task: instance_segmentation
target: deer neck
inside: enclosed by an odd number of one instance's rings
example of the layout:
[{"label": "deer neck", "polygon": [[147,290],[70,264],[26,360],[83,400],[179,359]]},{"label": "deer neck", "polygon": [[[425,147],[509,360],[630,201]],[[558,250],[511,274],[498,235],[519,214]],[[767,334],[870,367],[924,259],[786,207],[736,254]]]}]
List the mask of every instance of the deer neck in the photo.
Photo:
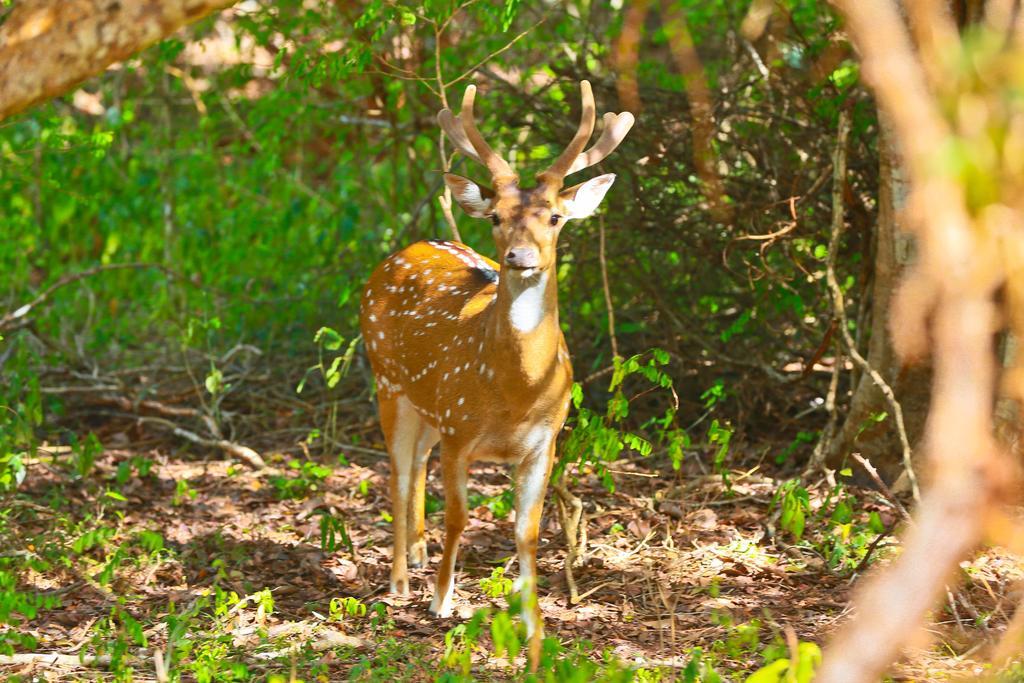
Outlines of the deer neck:
[{"label": "deer neck", "polygon": [[558,317],[557,276],[553,267],[525,278],[513,273],[501,273],[494,309],[490,320],[488,339],[493,346],[490,350],[496,360],[504,364],[510,370],[518,369],[521,374],[515,380],[532,387],[548,379],[556,360],[562,337]]}]

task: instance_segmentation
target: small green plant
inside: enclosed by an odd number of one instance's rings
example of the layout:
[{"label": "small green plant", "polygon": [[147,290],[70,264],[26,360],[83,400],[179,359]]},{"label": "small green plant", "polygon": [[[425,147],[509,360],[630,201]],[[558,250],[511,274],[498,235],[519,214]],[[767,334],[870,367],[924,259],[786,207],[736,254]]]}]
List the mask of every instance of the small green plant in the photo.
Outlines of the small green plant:
[{"label": "small green plant", "polygon": [[510,487],[505,489],[500,493],[493,496],[488,496],[474,492],[469,494],[468,498],[468,502],[471,509],[483,506],[487,507],[496,518],[502,519],[508,516],[514,508],[514,489]]},{"label": "small green plant", "polygon": [[370,623],[371,627],[376,633],[381,634],[387,633],[395,629],[395,623],[386,604],[380,602],[376,602],[371,605],[369,610],[370,614]]},{"label": "small green plant", "polygon": [[725,464],[729,451],[732,438],[735,431],[725,422],[720,423],[718,419],[713,419],[708,429],[707,436],[708,442],[716,447],[712,462],[714,471],[719,473],[727,489],[731,489],[731,486],[728,469]]},{"label": "small green plant", "polygon": [[328,466],[320,464],[310,460],[302,461],[293,459],[288,462],[288,468],[293,472],[293,476],[281,475],[274,476],[270,480],[275,489],[277,497],[281,500],[303,498],[320,489],[321,482],[331,475],[333,470]]},{"label": "small green plant", "polygon": [[510,595],[513,589],[513,581],[506,576],[504,567],[500,566],[493,568],[490,576],[479,580],[479,585],[484,594],[492,598],[504,597]]},{"label": "small green plant", "polygon": [[340,350],[345,343],[345,338],[335,330],[329,327],[321,327],[314,336],[314,342],[317,346],[318,352],[318,363],[308,368],[296,388],[296,393],[302,393],[309,376],[317,371],[323,379],[326,386],[330,389],[334,388],[342,378],[348,373],[355,354],[355,350],[361,337],[358,336],[350,340],[344,352],[336,355],[328,364],[325,359],[325,351],[335,352]]},{"label": "small green plant", "polygon": [[734,659],[739,659],[757,652],[760,645],[761,622],[757,619],[742,623],[735,623],[730,615],[723,612],[714,612],[711,619],[713,623],[723,628],[726,634],[724,639],[716,640],[709,649],[711,653],[718,656],[724,656]]},{"label": "small green plant", "polygon": [[329,616],[331,620],[341,622],[346,618],[359,617],[364,617],[367,613],[367,606],[355,597],[347,596],[343,598],[332,598],[329,604]]},{"label": "small green plant", "polygon": [[103,448],[95,434],[89,433],[84,440],[79,441],[75,435],[71,434],[72,446],[71,470],[78,479],[83,479],[87,477],[94,467],[97,457],[102,454]]},{"label": "small green plant", "polygon": [[149,477],[154,463],[151,459],[141,456],[136,455],[126,460],[122,460],[118,464],[114,478],[118,486],[122,486],[130,480],[133,474],[141,478]]},{"label": "small green plant", "polygon": [[146,647],[148,641],[141,623],[134,618],[120,603],[112,607],[108,616],[100,620],[93,628],[91,643],[96,655],[108,655],[110,659],[109,669],[116,681],[132,681],[134,670],[132,664],[134,657],[131,653],[132,647]]},{"label": "small green plant", "polygon": [[809,642],[801,642],[797,645],[795,657],[790,658],[782,657],[768,663],[746,678],[744,683],[809,683],[813,680],[814,674],[821,661],[821,650],[817,644]]},{"label": "small green plant", "polygon": [[35,619],[40,611],[55,608],[60,604],[59,596],[47,595],[20,589],[17,580],[18,565],[13,558],[0,558],[0,628],[0,654],[12,654],[17,647],[34,648],[36,644],[35,638],[18,628],[23,621]]},{"label": "small green plant", "polygon": [[187,479],[181,479],[176,482],[175,492],[172,498],[172,506],[182,506],[185,502],[193,500],[197,497],[198,493],[189,483]]},{"label": "small green plant", "polygon": [[776,464],[782,465],[789,461],[800,448],[807,445],[815,443],[818,438],[817,432],[800,431],[792,441],[781,451],[775,457]]},{"label": "small green plant", "polygon": [[[842,571],[854,571],[864,559],[870,546],[877,537],[887,531],[878,512],[872,511],[868,512],[858,511],[858,499],[839,481],[830,491],[821,508],[820,515],[825,531],[819,544],[818,548],[832,569]],[[840,472],[841,476],[851,476],[852,472],[847,469]]]},{"label": "small green plant", "polygon": [[773,507],[780,506],[781,512],[779,523],[780,527],[791,534],[798,542],[802,539],[806,524],[806,516],[810,509],[810,501],[809,492],[801,484],[799,480],[794,479],[783,483],[776,492],[772,502]]},{"label": "small green plant", "polygon": [[[858,502],[841,481],[831,488],[822,503],[812,515],[810,494],[798,480],[791,480],[781,484],[773,498],[772,506],[780,509],[779,525],[782,530],[790,533],[798,544],[803,544],[813,548],[824,557],[832,570],[851,571],[857,568],[867,555],[868,549],[880,534],[886,533],[886,528],[877,512],[858,511]],[[810,521],[813,532],[809,537],[804,538]],[[850,470],[842,470],[840,476],[849,476]]]},{"label": "small green plant", "polygon": [[354,550],[354,546],[345,526],[344,520],[331,514],[329,510],[321,509],[317,511],[320,517],[319,527],[320,531],[320,549],[326,553],[333,553],[337,549],[339,541],[351,554]]},{"label": "small green plant", "polygon": [[[38,374],[30,370],[30,364],[38,359],[32,354],[14,354],[4,374],[5,381],[0,383],[0,494],[13,491],[21,485],[27,474],[25,463],[30,454],[36,452],[36,428],[42,424],[44,412]],[[9,350],[4,346],[3,351]]]},{"label": "small green plant", "polygon": [[675,439],[668,451],[675,454],[672,460],[682,462],[681,431],[673,428],[676,406],[675,394],[671,377],[661,368],[669,362],[669,355],[661,349],[654,349],[645,354],[638,354],[626,359],[615,358],[609,388],[610,395],[603,415],[583,406],[583,392],[580,383],[573,384],[571,398],[576,411],[571,434],[562,450],[562,455],[554,470],[553,481],[558,479],[569,463],[592,466],[607,490],[614,491],[615,483],[606,465],[618,459],[627,447],[645,456],[652,454],[653,446],[651,442],[626,428],[625,424],[630,415],[631,399],[625,394],[624,381],[635,376],[643,378],[650,386],[636,395],[648,393],[652,389],[664,389],[672,394],[673,404],[665,414],[648,422],[659,426],[659,435],[664,439]]}]

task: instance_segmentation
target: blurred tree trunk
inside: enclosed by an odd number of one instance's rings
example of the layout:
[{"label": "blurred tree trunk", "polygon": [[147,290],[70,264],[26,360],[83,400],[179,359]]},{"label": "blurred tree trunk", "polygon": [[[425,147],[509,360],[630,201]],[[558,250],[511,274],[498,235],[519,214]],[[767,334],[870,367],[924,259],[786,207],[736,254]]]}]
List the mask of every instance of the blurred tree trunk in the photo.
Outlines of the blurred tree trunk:
[{"label": "blurred tree trunk", "polygon": [[[897,358],[888,332],[890,304],[895,289],[911,256],[911,240],[898,224],[908,191],[900,160],[892,142],[892,136],[880,111],[879,158],[879,200],[869,345],[867,359],[890,385],[902,407],[908,439],[915,450],[923,433],[929,407],[932,370],[930,363],[902,367]],[[830,467],[840,467],[851,452],[858,452],[873,463],[887,481],[895,481],[903,471],[902,449],[887,401],[870,377],[861,374],[854,390],[846,420],[830,448],[826,461]],[[984,20],[988,2],[984,0],[950,0],[948,8],[960,30]],[[997,420],[1002,441],[1016,447],[1020,424],[1016,404],[1003,400],[999,405]],[[1012,339],[1003,339],[1000,352],[1005,367],[1017,346]],[[1007,32],[1017,20],[1016,13],[1007,12],[1005,16],[992,16],[993,21],[1007,21]],[[873,418],[884,414],[888,416],[879,423]]]},{"label": "blurred tree trunk", "polygon": [[63,94],[85,79],[174,32],[182,26],[199,19],[215,10],[233,4],[233,0],[17,0],[0,29],[0,121],[38,102]]},{"label": "blurred tree trunk", "polygon": [[[887,125],[882,120],[879,141],[879,198],[874,261],[874,279],[871,297],[870,332],[867,359],[892,388],[902,408],[908,438],[912,446],[916,445],[923,431],[929,405],[931,369],[926,363],[903,368],[896,355],[888,330],[891,297],[911,254],[910,238],[899,226],[900,213],[908,192],[905,177]],[[825,462],[834,469],[842,466],[851,452],[858,452],[872,463],[887,481],[894,481],[903,470],[903,451],[887,400],[870,376],[859,373],[845,421],[831,445]],[[886,419],[877,420],[885,413]]]}]

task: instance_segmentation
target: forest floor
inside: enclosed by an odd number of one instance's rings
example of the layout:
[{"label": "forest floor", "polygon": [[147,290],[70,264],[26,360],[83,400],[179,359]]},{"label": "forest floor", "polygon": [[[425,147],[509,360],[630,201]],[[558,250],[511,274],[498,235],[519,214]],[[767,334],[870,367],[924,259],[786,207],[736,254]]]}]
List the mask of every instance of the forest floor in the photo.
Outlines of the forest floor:
[{"label": "forest floor", "polygon": [[[434,680],[444,671],[470,666],[475,679],[509,679],[516,669],[505,659],[493,656],[489,629],[475,645],[457,631],[445,635],[481,608],[505,609],[505,569],[514,578],[513,513],[507,512],[508,473],[500,467],[476,466],[471,479],[471,519],[463,539],[455,616],[438,621],[426,612],[440,551],[443,512],[436,459],[432,457],[428,487],[430,566],[413,571],[411,597],[388,596],[390,537],[387,458],[365,422],[366,440],[341,463],[298,442],[263,450],[270,467],[262,472],[163,440],[140,447],[109,431],[89,475],[69,484],[58,458],[42,456],[31,464],[20,497],[3,521],[5,537],[18,545],[5,553],[42,559],[21,584],[54,600],[23,626],[37,641],[34,652],[1,659],[0,674],[30,680],[109,679],[160,680],[161,662],[188,680],[238,680],[275,673],[298,680]],[[890,502],[874,492],[822,481],[808,487],[807,531],[800,541],[779,528],[775,497],[781,483],[766,464],[724,476],[703,472],[694,457],[676,474],[664,460],[636,458],[614,464],[615,492],[608,492],[594,475],[580,475],[572,489],[584,499],[589,536],[585,562],[574,571],[582,601],[572,606],[563,568],[567,549],[550,496],[540,545],[541,603],[549,635],[595,661],[605,654],[653,672],[648,680],[714,680],[710,670],[736,681],[793,645],[793,637],[820,644],[848,613],[852,583],[871,565],[894,553],[893,529],[900,518]],[[932,680],[979,671],[987,643],[1003,630],[1014,605],[1022,567],[1006,555],[991,549],[963,566],[964,587],[935,616],[935,627],[896,680]],[[849,503],[853,516],[836,516],[836,502]],[[687,665],[705,677],[685,677]],[[76,655],[53,660],[40,653]]]}]

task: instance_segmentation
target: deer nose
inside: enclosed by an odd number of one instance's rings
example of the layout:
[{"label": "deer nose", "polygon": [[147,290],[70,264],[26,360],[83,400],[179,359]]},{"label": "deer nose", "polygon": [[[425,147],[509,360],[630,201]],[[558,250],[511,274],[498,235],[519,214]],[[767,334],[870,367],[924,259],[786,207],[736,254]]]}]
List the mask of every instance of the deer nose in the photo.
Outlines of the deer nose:
[{"label": "deer nose", "polygon": [[515,247],[509,249],[505,257],[505,264],[511,268],[522,269],[535,268],[538,264],[538,254],[535,249],[527,247]]}]

